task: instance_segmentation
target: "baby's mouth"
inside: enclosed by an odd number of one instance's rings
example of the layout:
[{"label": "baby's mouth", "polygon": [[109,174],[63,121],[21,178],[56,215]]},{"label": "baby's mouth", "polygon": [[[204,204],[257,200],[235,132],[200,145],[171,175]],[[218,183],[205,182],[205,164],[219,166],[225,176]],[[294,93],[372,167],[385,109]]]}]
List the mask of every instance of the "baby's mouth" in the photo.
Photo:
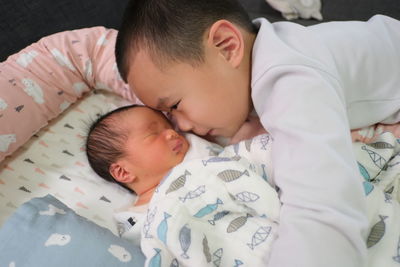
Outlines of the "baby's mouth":
[{"label": "baby's mouth", "polygon": [[173,148],[173,151],[177,153],[179,153],[181,150],[183,146],[183,141],[181,139],[177,139],[175,144]]}]

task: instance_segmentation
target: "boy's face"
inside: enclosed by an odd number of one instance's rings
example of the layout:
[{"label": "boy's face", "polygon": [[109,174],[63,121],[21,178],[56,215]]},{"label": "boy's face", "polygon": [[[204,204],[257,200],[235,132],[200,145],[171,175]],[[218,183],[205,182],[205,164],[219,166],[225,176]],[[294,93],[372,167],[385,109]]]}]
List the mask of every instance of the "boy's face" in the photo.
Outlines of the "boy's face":
[{"label": "boy's face", "polygon": [[250,109],[250,103],[249,73],[239,68],[233,68],[217,51],[205,47],[205,61],[197,66],[193,66],[187,63],[175,62],[166,65],[161,69],[154,63],[146,51],[142,50],[135,54],[135,58],[128,74],[128,81],[136,96],[145,104],[155,109],[170,112],[182,131],[191,131],[198,135],[205,135],[230,137],[234,135],[246,119]]},{"label": "boy's face", "polygon": [[[129,164],[130,171],[140,177],[157,177],[161,178],[171,169],[182,161],[189,147],[187,140],[172,129],[171,124],[167,121],[165,117],[157,112],[145,107],[139,107],[128,111],[123,117],[121,121],[121,127],[128,130],[128,138],[125,146],[125,150],[127,155],[126,160]],[[159,179],[152,181],[146,181],[150,184],[153,183],[158,185]]]}]

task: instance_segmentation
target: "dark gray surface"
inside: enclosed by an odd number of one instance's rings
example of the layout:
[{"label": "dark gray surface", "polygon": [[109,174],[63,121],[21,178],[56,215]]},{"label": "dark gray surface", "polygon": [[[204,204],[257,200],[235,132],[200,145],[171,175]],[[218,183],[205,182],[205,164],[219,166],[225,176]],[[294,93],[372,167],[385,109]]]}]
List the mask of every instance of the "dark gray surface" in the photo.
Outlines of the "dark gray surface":
[{"label": "dark gray surface", "polygon": [[[61,31],[101,25],[112,28],[118,28],[121,18],[123,10],[129,0],[2,0],[0,4],[0,62],[4,60],[10,55],[16,52],[32,43],[37,41],[44,36]],[[322,13],[324,21],[341,20],[366,20],[377,13],[388,15],[400,20],[400,0],[322,0]],[[273,9],[263,0],[239,0],[249,13],[252,18],[263,16],[267,18],[271,21],[279,21],[284,19],[279,12]],[[300,23],[304,25],[319,23],[319,21],[313,20],[295,20],[294,22]]]},{"label": "dark gray surface", "polygon": [[122,13],[128,0],[1,0],[0,5],[0,62],[6,59],[6,57],[18,51],[32,43],[38,41],[41,37],[62,31],[101,25],[112,28],[118,28],[120,23]]},{"label": "dark gray surface", "polygon": [[[323,16],[323,21],[333,21],[337,20],[341,21],[346,20],[367,20],[374,15],[379,14],[387,15],[400,20],[400,0],[321,0],[322,5],[321,12]],[[239,0],[249,13],[252,18],[263,16],[268,18],[271,21],[280,21],[285,20],[278,11],[275,10],[267,4],[265,0]],[[320,23],[320,21],[314,20],[297,19],[292,21],[305,25]]]}]

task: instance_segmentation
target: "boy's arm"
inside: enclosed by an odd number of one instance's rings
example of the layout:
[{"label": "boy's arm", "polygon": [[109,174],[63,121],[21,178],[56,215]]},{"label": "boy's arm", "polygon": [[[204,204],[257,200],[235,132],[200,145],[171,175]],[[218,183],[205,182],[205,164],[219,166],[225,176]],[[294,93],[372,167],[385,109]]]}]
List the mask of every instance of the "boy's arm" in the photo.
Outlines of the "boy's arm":
[{"label": "boy's arm", "polygon": [[295,266],[311,267],[316,266],[364,266],[366,262],[366,247],[365,240],[367,225],[366,204],[360,176],[358,172],[355,158],[351,144],[350,132],[343,95],[337,81],[327,74],[301,66],[284,66],[271,69],[253,85],[252,96],[256,110],[263,124],[273,137],[272,157],[276,185],[280,188],[282,206],[277,240],[272,251],[270,266],[288,267]]}]

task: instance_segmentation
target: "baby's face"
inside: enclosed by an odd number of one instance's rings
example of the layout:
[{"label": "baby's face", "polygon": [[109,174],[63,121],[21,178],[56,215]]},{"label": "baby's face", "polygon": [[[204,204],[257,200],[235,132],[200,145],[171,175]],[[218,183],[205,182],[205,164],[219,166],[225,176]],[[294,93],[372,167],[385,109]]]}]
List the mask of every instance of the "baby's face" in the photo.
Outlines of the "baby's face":
[{"label": "baby's face", "polygon": [[171,125],[163,115],[155,111],[145,107],[138,107],[128,111],[121,116],[121,127],[128,130],[128,137],[125,148],[133,172],[139,176],[159,177],[165,175],[171,169],[182,161],[188,149],[189,145],[186,139],[173,130]]},{"label": "baby's face", "polygon": [[171,113],[182,131],[191,131],[198,135],[224,136],[229,137],[234,135],[246,119],[250,109],[250,91],[246,75],[240,68],[236,69],[229,65],[222,56],[206,49],[206,55],[205,62],[195,67],[187,63],[173,62],[161,69],[153,63],[149,55],[144,51],[139,51],[135,56],[128,75],[128,81],[136,96],[145,104],[155,109]]}]

